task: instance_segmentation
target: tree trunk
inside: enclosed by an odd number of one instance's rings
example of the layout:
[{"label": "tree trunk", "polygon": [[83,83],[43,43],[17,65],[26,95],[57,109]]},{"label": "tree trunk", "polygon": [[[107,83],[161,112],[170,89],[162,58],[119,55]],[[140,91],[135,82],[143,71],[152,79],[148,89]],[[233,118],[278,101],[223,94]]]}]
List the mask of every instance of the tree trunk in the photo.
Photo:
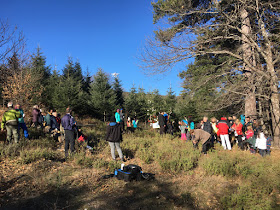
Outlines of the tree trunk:
[{"label": "tree trunk", "polygon": [[270,85],[271,97],[270,95],[271,105],[272,125],[272,129],[274,137],[274,146],[279,147],[280,147],[280,127],[279,123],[280,117],[280,104],[278,86],[278,78],[275,69],[273,61],[273,56],[271,48],[272,46],[270,41],[266,29],[265,31],[265,26],[262,20],[260,19],[261,28],[265,43],[265,52],[266,56],[265,56],[267,72],[270,74],[271,81],[270,79]]},{"label": "tree trunk", "polygon": [[[241,26],[242,34],[242,43],[243,59],[248,61],[252,64],[250,65],[255,65],[255,63],[253,57],[253,53],[252,48],[249,43],[249,41],[247,37],[251,35],[251,27],[250,20],[248,14],[248,13],[243,7],[240,12],[240,14],[242,22],[242,28]],[[248,84],[247,95],[245,99],[245,116],[249,116],[256,119],[257,115],[256,104],[255,89],[251,71],[250,67],[244,63],[244,70],[245,74],[248,79]]]}]

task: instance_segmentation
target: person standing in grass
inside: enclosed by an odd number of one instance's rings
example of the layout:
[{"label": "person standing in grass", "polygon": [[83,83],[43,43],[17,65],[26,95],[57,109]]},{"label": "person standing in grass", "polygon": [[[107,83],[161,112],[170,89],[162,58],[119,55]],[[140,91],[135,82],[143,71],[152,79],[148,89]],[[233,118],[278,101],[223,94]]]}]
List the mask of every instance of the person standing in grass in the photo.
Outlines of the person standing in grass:
[{"label": "person standing in grass", "polygon": [[75,141],[74,132],[74,128],[76,124],[76,123],[71,113],[72,110],[68,107],[66,110],[66,113],[61,120],[61,123],[64,129],[65,135],[65,158],[69,157],[68,156],[69,145],[70,145],[70,149],[71,155],[74,151],[74,145]]},{"label": "person standing in grass", "polygon": [[244,147],[242,142],[242,138],[243,134],[242,129],[243,126],[239,119],[236,119],[234,123],[231,128],[234,130],[234,133],[237,138],[238,146],[240,149],[244,150]]},{"label": "person standing in grass", "polygon": [[117,109],[117,112],[115,114],[115,121],[118,123],[120,123],[121,119],[120,114],[120,109]]},{"label": "person standing in grass", "polygon": [[15,143],[18,143],[19,139],[18,130],[18,118],[22,117],[21,116],[21,113],[13,108],[13,103],[11,102],[9,102],[7,106],[8,106],[8,111],[5,112],[2,118],[1,127],[1,131],[4,131],[5,127],[7,131],[7,141],[10,143],[12,143],[12,136],[13,138]]},{"label": "person standing in grass", "polygon": [[231,144],[229,138],[229,131],[228,133],[229,128],[227,119],[225,117],[221,117],[221,119],[218,123],[216,127],[218,128],[218,131],[220,135],[220,137],[224,150],[229,149],[227,150],[231,150]]},{"label": "person standing in grass", "polygon": [[120,145],[121,140],[122,142],[122,136],[121,125],[118,123],[116,123],[116,119],[115,116],[112,116],[106,130],[106,136],[105,138],[107,142],[108,140],[111,150],[111,155],[113,160],[116,160],[115,153],[115,149],[117,149],[117,151],[121,160],[124,161],[123,154]]},{"label": "person standing in grass", "polygon": [[267,139],[264,134],[261,130],[259,130],[257,135],[256,142],[256,148],[258,148],[259,152],[259,153],[263,158],[266,154],[267,144]]},{"label": "person standing in grass", "polygon": [[136,130],[138,126],[138,119],[137,121],[136,116],[132,122],[132,123],[134,130]]},{"label": "person standing in grass", "polygon": [[249,125],[248,127],[247,125],[246,138],[248,140],[245,140],[249,143],[250,147],[250,152],[253,154],[257,153],[256,152],[256,137],[254,135],[253,127]]},{"label": "person standing in grass", "polygon": [[15,107],[15,109],[21,113],[21,117],[19,118],[18,119],[18,134],[20,133],[20,129],[22,129],[24,133],[24,136],[27,140],[29,137],[28,130],[26,125],[24,121],[24,119],[25,115],[23,110],[22,109],[20,104],[17,104]]},{"label": "person standing in grass", "polygon": [[186,135],[187,127],[184,121],[179,122],[179,125],[180,123],[179,128],[181,132],[181,139],[182,141],[186,141],[187,139]]},{"label": "person standing in grass", "polygon": [[158,121],[160,128],[160,135],[161,135],[165,134],[166,130],[166,121],[164,116],[162,115],[165,113],[161,112],[160,113],[158,116]]}]

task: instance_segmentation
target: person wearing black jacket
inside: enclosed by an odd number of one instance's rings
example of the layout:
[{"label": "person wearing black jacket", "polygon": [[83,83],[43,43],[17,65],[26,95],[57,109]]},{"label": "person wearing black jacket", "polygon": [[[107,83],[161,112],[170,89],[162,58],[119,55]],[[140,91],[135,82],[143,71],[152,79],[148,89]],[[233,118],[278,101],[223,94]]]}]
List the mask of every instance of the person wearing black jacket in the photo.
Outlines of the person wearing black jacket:
[{"label": "person wearing black jacket", "polygon": [[120,124],[115,122],[117,121],[113,115],[110,119],[110,122],[107,127],[106,137],[105,138],[107,142],[108,140],[111,150],[111,154],[114,161],[116,159],[115,154],[115,148],[116,148],[118,153],[121,160],[124,161],[123,154],[120,145],[121,140],[122,142],[122,129]]},{"label": "person wearing black jacket", "polygon": [[207,117],[203,117],[203,130],[209,133],[210,134],[212,134],[212,126]]},{"label": "person wearing black jacket", "polygon": [[166,126],[166,120],[164,116],[163,117],[163,112],[160,112],[159,116],[158,114],[158,120],[160,128],[160,135],[161,135],[165,134]]}]

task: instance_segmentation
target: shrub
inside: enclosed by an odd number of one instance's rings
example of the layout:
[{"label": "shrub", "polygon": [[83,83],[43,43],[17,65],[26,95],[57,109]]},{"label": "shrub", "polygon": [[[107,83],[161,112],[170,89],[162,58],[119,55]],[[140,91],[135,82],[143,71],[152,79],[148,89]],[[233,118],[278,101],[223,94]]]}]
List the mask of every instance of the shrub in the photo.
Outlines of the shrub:
[{"label": "shrub", "polygon": [[20,162],[24,164],[28,164],[35,161],[42,159],[46,159],[51,160],[56,159],[58,158],[58,154],[53,151],[49,149],[43,148],[38,148],[34,150],[22,150],[20,153],[20,158],[21,158]]}]

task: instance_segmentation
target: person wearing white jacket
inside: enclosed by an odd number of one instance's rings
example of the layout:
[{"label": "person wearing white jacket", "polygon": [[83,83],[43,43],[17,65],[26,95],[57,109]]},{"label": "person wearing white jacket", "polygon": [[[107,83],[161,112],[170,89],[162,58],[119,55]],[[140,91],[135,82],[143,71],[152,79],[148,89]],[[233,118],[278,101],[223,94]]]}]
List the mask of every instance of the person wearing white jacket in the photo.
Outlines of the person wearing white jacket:
[{"label": "person wearing white jacket", "polygon": [[256,143],[256,147],[259,149],[259,153],[261,156],[265,156],[267,147],[267,140],[263,132],[261,131],[259,131],[257,136]]}]

